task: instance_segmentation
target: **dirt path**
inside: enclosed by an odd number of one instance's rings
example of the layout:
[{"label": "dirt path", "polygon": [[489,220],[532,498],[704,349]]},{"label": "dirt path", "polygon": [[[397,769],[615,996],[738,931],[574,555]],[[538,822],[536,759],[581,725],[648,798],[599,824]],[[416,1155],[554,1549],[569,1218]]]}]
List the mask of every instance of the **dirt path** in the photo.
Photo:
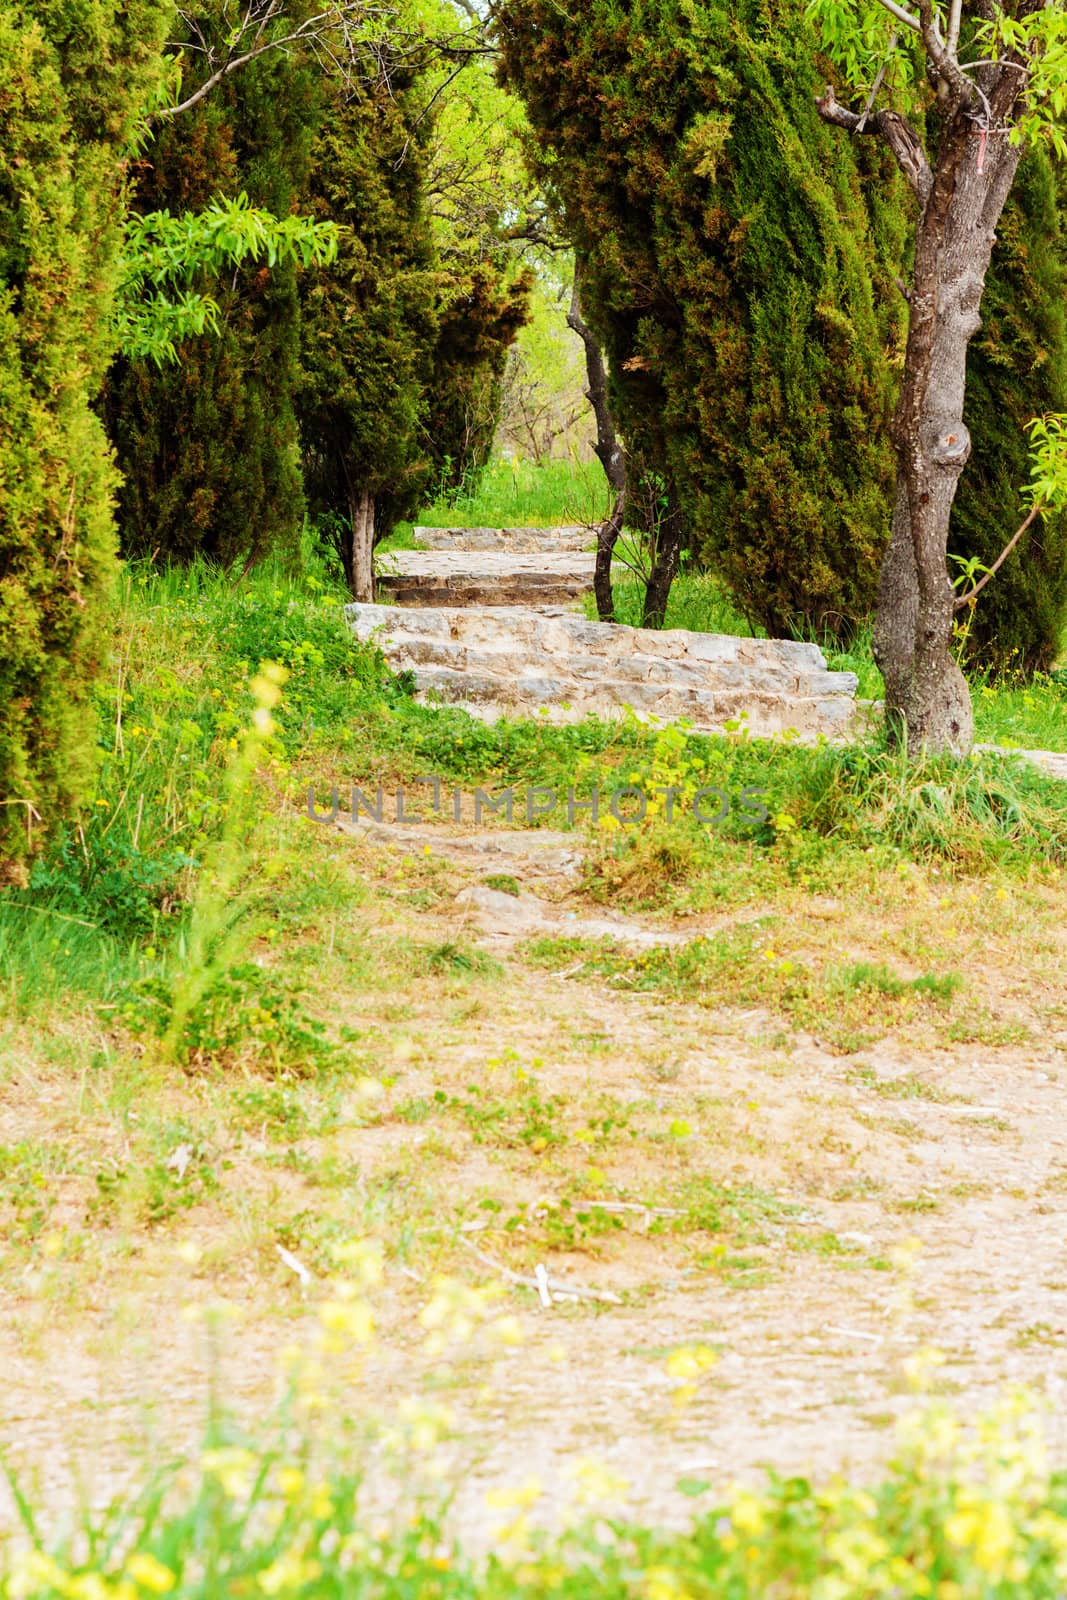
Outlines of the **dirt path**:
[{"label": "dirt path", "polygon": [[[574,905],[574,837],[477,840],[422,827],[420,859],[408,840],[322,829],[310,846],[394,889],[364,913],[368,932],[488,951],[499,966],[483,974],[411,975],[401,989],[339,989],[335,1005],[385,1071],[386,1095],[372,1105],[343,1093],[320,1126],[313,1110],[279,1131],[257,1089],[208,1083],[159,1088],[153,1116],[202,1144],[218,1185],[158,1225],[98,1209],[100,1172],[138,1152],[136,1107],[102,1104],[37,1061],[3,1087],[0,1141],[67,1149],[73,1171],[44,1188],[57,1197],[45,1235],[6,1273],[0,1344],[5,1381],[4,1438],[53,1504],[69,1501],[76,1461],[98,1500],[139,1474],[147,1458],[196,1441],[210,1372],[246,1418],[270,1408],[281,1347],[312,1336],[335,1237],[372,1236],[386,1247],[386,1278],[375,1296],[381,1336],[363,1371],[322,1380],[331,1407],[388,1414],[407,1394],[433,1395],[455,1413],[449,1460],[463,1463],[457,1522],[475,1540],[486,1536],[485,1487],[541,1479],[543,1516],[561,1514],[574,1497],[568,1465],[590,1454],[627,1481],[630,1509],[679,1521],[693,1508],[678,1479],[723,1483],[762,1471],[868,1472],[893,1449],[892,1419],[911,1403],[906,1364],[929,1344],[945,1352],[937,1387],[971,1412],[1012,1382],[1029,1383],[1047,1404],[1056,1451],[1067,1461],[1060,1419],[1067,1330],[1067,1017],[1061,976],[1067,941],[1055,897],[1022,890],[998,949],[969,965],[971,994],[1031,1033],[1026,1044],[952,1040],[914,1024],[844,1055],[770,1012],[623,991],[565,965],[530,961],[530,926],[509,924],[501,899],[534,906],[550,928],[586,922],[653,943],[680,930]],[[522,1323],[522,1344],[502,1350],[481,1335],[456,1350],[428,1351],[418,1319],[440,1271],[469,1286],[495,1285]],[[820,903],[805,908],[845,948],[863,948],[871,909]],[[707,1346],[716,1358],[681,1409],[666,1362],[673,1350]],[[542,1263],[556,1281],[607,1294],[601,1301],[540,1300],[508,1275],[530,1278]],[[879,911],[902,946],[930,912],[906,903]],[[240,1315],[212,1345],[194,1309],[222,1299]],[[478,896],[501,859],[528,894]],[[435,884],[436,905],[411,907],[422,874]],[[306,1295],[279,1244],[315,1275]],[[685,926],[688,938],[722,924],[710,917]],[[1004,966],[1036,947],[1032,972]]]}]

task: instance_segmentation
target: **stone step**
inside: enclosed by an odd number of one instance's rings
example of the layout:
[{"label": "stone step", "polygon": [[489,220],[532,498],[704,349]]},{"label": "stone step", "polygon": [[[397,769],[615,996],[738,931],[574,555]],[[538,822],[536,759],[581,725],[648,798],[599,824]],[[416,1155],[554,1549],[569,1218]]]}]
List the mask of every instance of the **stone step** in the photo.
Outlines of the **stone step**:
[{"label": "stone step", "polygon": [[537,612],[506,608],[487,608],[469,612],[462,608],[412,613],[387,605],[351,604],[345,608],[351,624],[361,636],[384,627],[383,638],[437,639],[496,649],[513,648],[518,641],[525,652],[531,649],[612,660],[629,659],[639,655],[707,662],[769,662],[787,666],[794,672],[826,669],[820,647],[803,641],[773,640],[679,630],[648,630],[624,625],[595,622],[560,608]]},{"label": "stone step", "polygon": [[[822,670],[797,671],[790,665],[766,660],[760,663],[731,660],[713,662],[640,654],[612,659],[590,655],[552,655],[553,673],[568,680],[578,689],[594,689],[608,679],[617,686],[646,686],[656,691],[665,688],[685,689],[748,690],[805,695],[841,692],[840,675]],[[402,636],[393,638],[393,650],[405,669],[441,667],[452,673],[523,675],[529,664],[529,657],[516,647],[465,644],[459,640]]]},{"label": "stone step", "polygon": [[417,542],[431,550],[511,552],[509,553],[580,551],[595,548],[596,531],[580,524],[554,527],[490,528],[485,527],[443,529],[418,526],[413,528],[413,536]]},{"label": "stone step", "polygon": [[608,719],[630,710],[664,723],[684,720],[700,731],[721,731],[730,723],[742,723],[752,736],[769,736],[790,730],[805,738],[843,734],[852,720],[854,701],[844,693],[821,697],[744,689],[721,691],[604,680],[596,684],[579,684],[555,673],[550,661],[540,674],[531,669],[507,681],[493,675],[436,666],[413,668],[419,695],[466,708],[479,715],[486,713],[524,715],[554,713],[548,720],[571,721],[592,715]]},{"label": "stone step", "polygon": [[553,720],[572,720],[590,713],[608,717],[628,708],[666,722],[683,718],[702,730],[717,730],[740,718],[754,735],[794,730],[803,737],[840,736],[854,717],[855,674],[828,672],[822,652],[813,644],[666,630],[661,632],[591,622],[562,608],[537,612],[518,606],[469,611],[459,608],[413,611],[388,606],[355,604],[345,608],[349,624],[359,639],[377,641],[392,669],[412,672],[420,695],[467,707],[479,715],[548,713]]},{"label": "stone step", "polygon": [[552,574],[481,578],[391,575],[378,578],[378,590],[403,607],[471,607],[528,606],[578,600],[592,588],[591,578]]},{"label": "stone step", "polygon": [[378,563],[378,589],[400,605],[421,607],[528,606],[577,600],[592,588],[595,556],[575,549],[546,552],[492,549],[467,551],[449,548],[426,551],[395,551],[383,556]]}]

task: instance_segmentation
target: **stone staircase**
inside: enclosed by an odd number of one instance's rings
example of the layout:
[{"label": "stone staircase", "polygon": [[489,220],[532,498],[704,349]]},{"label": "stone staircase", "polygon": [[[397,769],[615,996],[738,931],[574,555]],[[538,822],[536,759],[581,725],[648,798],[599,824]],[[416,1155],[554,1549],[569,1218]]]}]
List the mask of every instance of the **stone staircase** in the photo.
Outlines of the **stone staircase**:
[{"label": "stone staircase", "polygon": [[403,607],[557,606],[577,600],[592,590],[595,553],[552,546],[541,551],[501,548],[482,544],[422,551],[393,551],[377,559],[377,591]]},{"label": "stone staircase", "polygon": [[755,736],[794,731],[801,738],[848,736],[857,711],[855,674],[828,671],[821,651],[813,644],[667,630],[659,632],[589,621],[560,607],[535,610],[518,606],[409,608],[353,603],[345,609],[348,621],[359,640],[377,642],[392,669],[413,673],[419,696],[459,705],[483,717],[541,714],[552,720],[577,720],[590,713],[609,718],[626,708],[661,721],[686,720],[695,728],[713,732],[738,722]]}]

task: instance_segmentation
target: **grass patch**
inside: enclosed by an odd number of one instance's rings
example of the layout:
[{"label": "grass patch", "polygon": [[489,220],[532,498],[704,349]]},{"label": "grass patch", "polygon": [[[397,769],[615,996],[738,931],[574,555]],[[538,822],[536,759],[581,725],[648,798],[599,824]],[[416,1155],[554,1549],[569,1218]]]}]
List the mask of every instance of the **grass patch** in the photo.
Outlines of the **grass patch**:
[{"label": "grass patch", "polygon": [[[666,627],[727,634],[740,637],[765,636],[763,630],[753,628],[737,607],[729,593],[713,575],[705,573],[683,573],[674,580],[668,600]],[[613,585],[616,621],[630,626],[641,627],[645,586],[635,577],[626,576]],[[584,602],[586,616],[596,621],[595,601],[589,595]],[[619,553],[639,564],[640,558],[636,551],[631,554],[623,544]]]},{"label": "grass patch", "polygon": [[909,1100],[916,1099],[938,1104],[943,1104],[961,1100],[961,1096],[951,1094],[913,1074],[903,1074],[890,1077],[879,1075],[872,1067],[857,1066],[849,1069],[846,1075],[848,1082],[856,1084],[883,1098]]},{"label": "grass patch", "polygon": [[[1067,859],[1065,788],[1011,756],[910,764],[874,743],[844,750],[648,727],[634,719],[551,727],[535,719],[484,724],[457,710],[417,706],[374,649],[357,644],[343,624],[339,594],[312,570],[299,580],[267,567],[239,581],[197,565],[182,572],[129,571],[121,591],[113,678],[102,694],[98,789],[78,829],[59,834],[23,889],[9,888],[0,901],[0,1006],[13,1019],[77,996],[77,1006],[197,1064],[260,1064],[273,1075],[333,1070],[345,1049],[303,945],[327,920],[353,980],[378,989],[386,972],[493,982],[499,971],[481,951],[448,940],[421,951],[379,940],[374,951],[356,951],[336,922],[372,891],[333,860],[324,829],[313,846],[298,814],[311,786],[328,807],[329,789],[373,788],[432,774],[445,785],[544,786],[583,798],[628,783],[653,798],[641,827],[597,831],[586,844],[582,888],[589,898],[680,913],[788,891],[835,892],[913,863],[959,873],[1047,874]],[[406,871],[402,863],[376,884],[416,910],[432,910],[446,895],[433,864],[419,860]],[[257,703],[248,683],[266,660],[285,676],[267,733],[252,735]],[[701,787],[716,787],[729,799],[722,825],[699,824],[687,811]],[[669,822],[656,791],[672,791],[678,814]],[[201,975],[180,991],[190,960]],[[492,881],[510,893],[516,885],[503,873]],[[685,991],[689,977],[658,978]],[[762,993],[750,978],[735,993]]]},{"label": "grass patch", "polygon": [[963,984],[962,976],[952,973],[941,975],[926,973],[915,979],[905,980],[890,972],[886,965],[858,962],[841,969],[832,975],[829,986],[843,994],[867,989],[894,999],[912,993],[948,1003]]},{"label": "grass patch", "polygon": [[420,511],[416,524],[434,528],[549,526],[588,523],[592,528],[611,512],[611,497],[599,461],[548,460],[539,464],[517,457],[507,460],[495,458],[480,477],[475,493],[438,498]]},{"label": "grass patch", "polygon": [[747,925],[676,946],[637,951],[609,940],[589,941],[571,937],[543,937],[529,941],[525,948],[528,960],[546,968],[600,977],[612,988],[637,993],[657,992],[679,1001],[694,1001],[713,1008],[765,1006],[792,1019],[795,1025],[813,1030],[845,1052],[857,1048],[857,1037],[868,1043],[907,1022],[937,1019],[939,1025],[962,981],[956,974],[926,974],[915,980],[896,979],[882,967],[838,969],[830,963],[821,971],[774,948],[768,934]]},{"label": "grass patch", "polygon": [[972,684],[975,713],[976,736],[980,741],[998,744],[1007,747],[1067,751],[1067,671],[1062,670],[1048,674],[1037,674],[1028,681],[1022,681],[1007,673],[997,680],[985,674]]}]

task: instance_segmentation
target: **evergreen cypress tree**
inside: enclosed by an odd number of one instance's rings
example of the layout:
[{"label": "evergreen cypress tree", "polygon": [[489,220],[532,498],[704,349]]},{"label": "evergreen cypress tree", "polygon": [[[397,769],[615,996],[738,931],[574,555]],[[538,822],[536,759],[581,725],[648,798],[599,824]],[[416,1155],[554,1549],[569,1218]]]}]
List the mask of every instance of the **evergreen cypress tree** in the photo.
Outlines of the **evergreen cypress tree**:
[{"label": "evergreen cypress tree", "polygon": [[[1041,148],[1027,152],[998,230],[998,243],[983,300],[983,326],[970,347],[965,418],[973,440],[972,456],[960,481],[953,512],[949,551],[966,559],[976,556],[989,567],[1022,519],[1020,489],[1030,478],[1025,424],[1036,414],[1067,412],[1067,245],[1064,240],[1058,175],[1050,157]],[[1067,515],[1058,513],[1040,518],[978,597],[968,628],[967,654],[974,663],[1026,673],[1051,667],[1064,645],[1067,620]]]},{"label": "evergreen cypress tree", "polygon": [[420,124],[412,90],[418,73],[409,67],[338,97],[320,132],[313,154],[310,200],[316,218],[340,224],[341,238],[336,262],[303,283],[302,381],[298,400],[305,475],[310,504],[333,533],[351,592],[358,598],[373,599],[372,544],[416,507],[432,470],[422,431],[439,327],[437,263],[424,193],[426,118]]},{"label": "evergreen cypress tree", "polygon": [[[295,269],[289,265],[240,267],[225,283],[204,282],[222,310],[219,329],[181,342],[179,364],[162,368],[146,361],[119,361],[109,377],[104,413],[123,476],[119,513],[124,552],[184,561],[198,554],[224,564],[254,561],[269,551],[296,548],[304,507],[293,397],[299,370],[299,308]],[[136,198],[140,210],[196,211],[218,195],[248,194],[251,202],[281,217],[301,208],[311,144],[320,110],[322,80],[315,64],[274,51],[223,80],[197,107],[163,124],[145,153]],[[216,4],[215,26],[223,26],[222,8]]]},{"label": "evergreen cypress tree", "polygon": [[156,77],[169,9],[155,0],[98,0],[90,10],[65,0],[7,0],[0,14],[0,778],[0,877],[17,878],[44,833],[83,799],[92,773],[95,739],[91,697],[106,642],[106,598],[114,571],[113,496],[117,480],[102,429],[90,406],[112,353],[111,313],[117,276],[126,164],[145,102]]},{"label": "evergreen cypress tree", "polygon": [[841,631],[870,610],[887,529],[892,460],[887,428],[893,386],[889,354],[901,337],[904,305],[891,280],[904,235],[897,209],[882,206],[872,224],[864,196],[864,152],[854,152],[821,124],[814,109],[815,79],[795,41],[806,29],[801,5],[755,0],[690,5],[676,0],[594,0],[577,14],[545,0],[505,0],[499,13],[505,75],[525,100],[551,185],[583,265],[587,313],[609,356],[615,407],[631,460],[676,497],[694,548],[723,574],[751,619],[780,634],[800,625]]},{"label": "evergreen cypress tree", "polygon": [[473,491],[491,453],[501,407],[503,378],[509,349],[529,315],[528,305],[533,279],[530,272],[509,273],[507,264],[484,261],[468,266],[458,261],[448,264],[434,353],[433,371],[426,400],[422,431],[438,492]]}]

